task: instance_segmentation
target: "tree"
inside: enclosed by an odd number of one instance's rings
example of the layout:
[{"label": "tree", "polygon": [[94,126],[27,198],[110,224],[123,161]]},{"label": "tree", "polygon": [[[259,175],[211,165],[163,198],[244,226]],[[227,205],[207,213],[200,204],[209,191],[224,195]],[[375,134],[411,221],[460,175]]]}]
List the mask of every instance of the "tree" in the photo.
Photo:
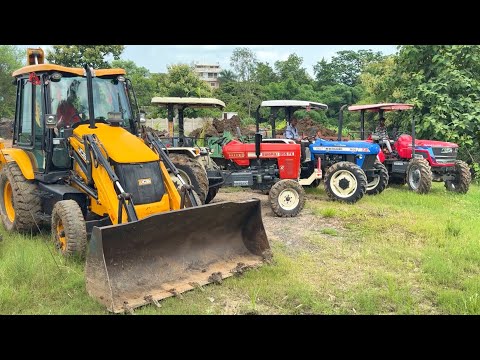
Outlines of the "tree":
[{"label": "tree", "polygon": [[258,93],[258,84],[254,83],[254,76],[257,60],[255,53],[250,48],[235,48],[230,59],[230,64],[238,76],[239,81],[237,84],[237,95],[241,98],[240,102],[246,105],[248,111],[248,115],[250,118],[252,109],[255,103],[258,102],[258,97],[254,94]]},{"label": "tree", "polygon": [[365,66],[364,70],[359,77],[359,82],[365,90],[365,96],[361,101],[365,103],[377,103],[388,102],[397,96],[396,84],[395,63],[396,55],[386,56],[383,60],[377,62],[371,63]]},{"label": "tree", "polygon": [[15,86],[12,85],[12,72],[20,68],[22,65],[23,60],[26,54],[22,50],[15,46],[7,45],[0,45],[0,118],[6,117],[11,119],[14,115],[15,109],[15,101],[16,97]]},{"label": "tree", "polygon": [[219,79],[220,85],[221,85],[225,83],[235,81],[237,80],[237,76],[236,75],[233,71],[225,69],[219,73],[218,81]]},{"label": "tree", "polygon": [[230,64],[238,76],[239,80],[243,82],[251,82],[255,69],[257,63],[257,59],[255,53],[251,49],[247,48],[235,48],[231,56],[230,60]]},{"label": "tree", "polygon": [[311,80],[305,68],[301,67],[303,62],[303,58],[294,53],[289,55],[288,59],[284,61],[275,61],[275,69],[280,80],[285,81],[290,77],[294,79],[297,83],[302,84],[308,84]]},{"label": "tree", "polygon": [[259,83],[261,86],[265,86],[271,83],[276,82],[278,81],[278,77],[277,75],[272,68],[268,63],[258,62],[255,69],[255,81]]},{"label": "tree", "polygon": [[409,45],[400,47],[395,69],[393,82],[397,91],[390,96],[392,100],[410,102],[417,106],[413,112],[417,115],[419,136],[435,139],[457,142],[462,147],[471,148],[478,152],[480,136],[480,46],[476,45]]},{"label": "tree", "polygon": [[185,97],[209,97],[213,94],[210,85],[200,79],[191,66],[184,64],[169,65],[167,74],[163,79],[163,83],[160,84],[160,96]]},{"label": "tree", "polygon": [[105,58],[113,55],[114,60],[119,60],[124,49],[124,45],[53,45],[53,50],[48,50],[46,58],[51,63],[71,67],[82,67],[86,64],[92,64],[94,68],[110,68],[111,65]]},{"label": "tree", "polygon": [[381,52],[374,52],[371,50],[360,50],[356,51],[350,50],[336,52],[337,55],[332,57],[330,64],[324,58],[314,66],[314,71],[318,85],[319,86],[332,85],[336,83],[341,83],[349,86],[353,86],[357,84],[359,75],[365,66],[373,62],[380,61],[384,58]]},{"label": "tree", "polygon": [[148,69],[144,67],[140,67],[136,65],[133,61],[129,60],[113,60],[112,63],[112,67],[117,68],[121,68],[126,71],[126,75],[132,82],[139,106],[143,107],[150,106],[152,97],[155,93],[156,87],[156,82],[152,77]]}]

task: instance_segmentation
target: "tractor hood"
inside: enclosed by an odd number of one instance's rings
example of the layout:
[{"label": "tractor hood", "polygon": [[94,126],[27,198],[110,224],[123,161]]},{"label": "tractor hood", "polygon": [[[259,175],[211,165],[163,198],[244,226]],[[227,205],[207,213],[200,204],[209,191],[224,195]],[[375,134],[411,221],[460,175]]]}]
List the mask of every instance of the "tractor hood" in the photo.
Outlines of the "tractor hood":
[{"label": "tractor hood", "polygon": [[353,153],[358,154],[377,154],[380,152],[380,148],[378,144],[371,143],[364,141],[330,141],[321,139],[317,139],[314,143],[309,145],[311,153],[324,153],[326,152],[336,154],[343,154],[347,153],[349,154]]},{"label": "tractor hood", "polygon": [[[433,148],[442,147],[458,148],[458,145],[454,143],[448,142],[439,141],[431,140],[421,140],[417,139],[415,140],[415,144],[416,146],[425,147],[429,147]],[[406,134],[402,134],[398,139],[397,141],[407,144],[411,144],[412,142],[412,138],[410,135]]]},{"label": "tractor hood", "polygon": [[439,141],[427,140],[416,140],[415,144],[418,146],[427,147],[445,147],[458,148],[458,145],[454,143],[448,142]]}]

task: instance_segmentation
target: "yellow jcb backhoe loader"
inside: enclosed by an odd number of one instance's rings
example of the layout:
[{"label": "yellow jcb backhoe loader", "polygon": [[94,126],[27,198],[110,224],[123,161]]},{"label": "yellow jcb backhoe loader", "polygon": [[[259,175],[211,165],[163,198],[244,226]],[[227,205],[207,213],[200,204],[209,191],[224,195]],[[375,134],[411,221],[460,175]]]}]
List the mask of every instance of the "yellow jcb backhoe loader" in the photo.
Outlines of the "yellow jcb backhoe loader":
[{"label": "yellow jcb backhoe loader", "polygon": [[[8,231],[34,232],[43,224],[51,224],[52,239],[62,255],[86,255],[86,285],[88,293],[113,312],[123,312],[148,303],[158,304],[159,300],[229,276],[248,267],[257,265],[270,255],[269,244],[262,221],[259,201],[225,202],[202,206],[192,187],[185,183],[163,149],[161,142],[149,133],[143,140],[139,136],[142,118],[138,110],[133,89],[122,69],[71,68],[43,63],[43,50],[28,49],[29,64],[13,73],[17,90],[17,99],[12,148],[7,148],[0,141],[0,211],[3,224]],[[170,176],[177,176],[182,184],[180,192]]]}]

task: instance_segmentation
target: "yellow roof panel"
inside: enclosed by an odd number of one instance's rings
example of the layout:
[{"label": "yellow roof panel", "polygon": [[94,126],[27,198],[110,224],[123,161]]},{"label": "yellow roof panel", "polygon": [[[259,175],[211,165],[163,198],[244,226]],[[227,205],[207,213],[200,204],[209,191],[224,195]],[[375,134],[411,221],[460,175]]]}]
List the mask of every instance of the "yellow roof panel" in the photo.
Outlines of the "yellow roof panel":
[{"label": "yellow roof panel", "polygon": [[[11,75],[15,77],[23,74],[27,74],[33,72],[57,71],[60,72],[69,73],[81,76],[84,76],[84,68],[76,68],[66,67],[54,64],[39,64],[37,65],[29,65],[21,68],[13,72]],[[110,75],[125,75],[126,73],[124,69],[117,68],[113,69],[94,69],[95,75],[98,77]]]}]

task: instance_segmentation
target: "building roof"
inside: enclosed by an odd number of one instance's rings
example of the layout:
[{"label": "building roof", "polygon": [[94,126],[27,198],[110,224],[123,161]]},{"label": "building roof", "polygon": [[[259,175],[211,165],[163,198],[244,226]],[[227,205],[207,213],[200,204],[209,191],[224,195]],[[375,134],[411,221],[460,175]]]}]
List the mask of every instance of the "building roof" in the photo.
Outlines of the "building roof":
[{"label": "building roof", "polygon": [[213,98],[206,98],[184,97],[153,97],[150,103],[165,107],[168,105],[174,105],[175,108],[181,105],[190,107],[195,108],[199,108],[218,107],[222,109],[225,107],[225,103],[223,101]]},{"label": "building roof", "polygon": [[[12,76],[16,77],[17,76],[34,72],[59,71],[57,72],[69,73],[81,76],[84,76],[85,70],[82,68],[76,68],[66,67],[54,64],[40,64],[36,65],[31,65],[25,66],[13,72]],[[113,69],[94,69],[95,75],[100,77],[110,75],[125,75],[126,73],[124,69],[117,68]]]},{"label": "building roof", "polygon": [[308,107],[313,110],[325,110],[329,107],[325,104],[320,103],[316,102],[296,100],[269,100],[267,101],[263,101],[261,104],[262,107],[291,107],[306,108]]},{"label": "building roof", "polygon": [[354,111],[369,110],[374,112],[378,112],[380,110],[389,111],[402,110],[406,110],[411,109],[415,106],[411,104],[397,103],[381,103],[379,104],[354,105],[348,107],[349,112],[350,111]]}]

